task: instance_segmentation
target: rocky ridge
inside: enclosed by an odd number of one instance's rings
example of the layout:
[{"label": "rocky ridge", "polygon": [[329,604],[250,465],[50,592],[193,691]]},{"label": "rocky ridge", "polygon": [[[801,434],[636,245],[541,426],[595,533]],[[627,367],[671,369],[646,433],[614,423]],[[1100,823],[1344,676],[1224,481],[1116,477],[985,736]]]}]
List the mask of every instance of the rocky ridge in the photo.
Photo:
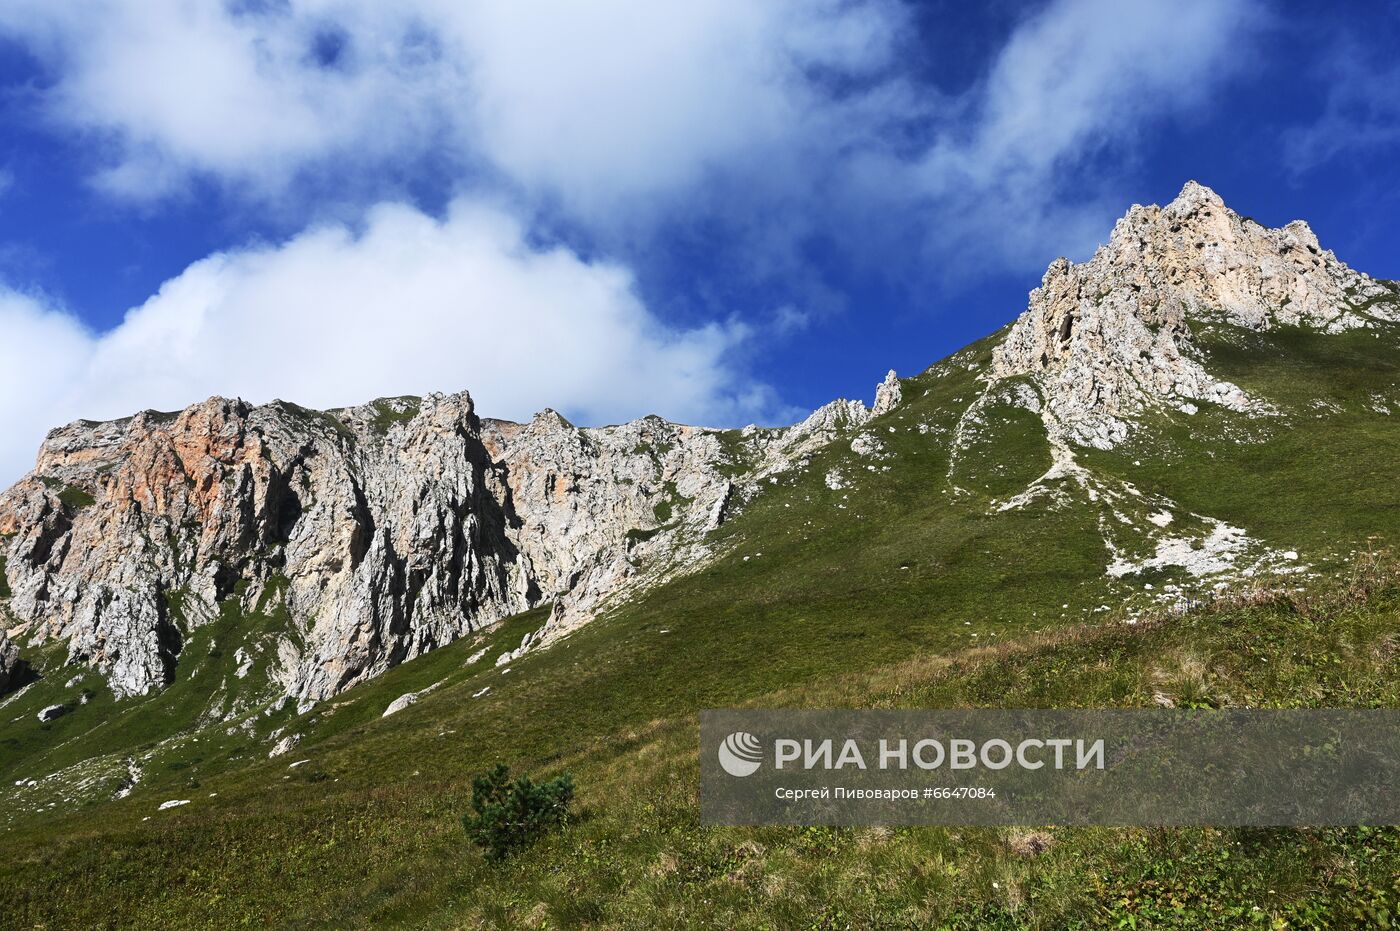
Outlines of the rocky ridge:
[{"label": "rocky ridge", "polygon": [[1192,414],[1198,403],[1211,403],[1235,410],[1268,413],[1267,403],[1208,373],[1201,365],[1193,342],[1191,322],[1223,323],[1255,330],[1298,325],[1334,333],[1383,321],[1400,321],[1400,306],[1391,287],[1353,270],[1322,247],[1308,225],[1300,220],[1272,230],[1230,210],[1213,190],[1191,181],[1168,206],[1133,206],[1090,260],[1077,265],[1062,258],[1051,264],[1025,310],[995,352],[991,375],[995,380],[1027,375],[1045,397],[1047,421],[1058,435],[1083,445],[1110,449],[1128,436],[1132,419],[1153,406],[1169,406]]},{"label": "rocky ridge", "polygon": [[[564,635],[619,600],[711,558],[712,532],[761,488],[760,479],[792,467],[811,451],[861,426],[875,415],[860,402],[834,401],[793,428],[723,431],[680,425],[653,416],[617,426],[579,429],[549,409],[524,424],[480,418],[466,393],[390,399],[321,413],[281,401],[261,406],[216,397],[175,414],[145,412],[115,423],[78,422],[50,432],[31,474],[0,496],[0,547],[17,635],[66,643],[70,663],[96,666],[118,696],[144,694],[172,680],[185,643],[232,601],[247,615],[274,601],[286,604],[284,626],[240,650],[240,679],[262,656],[271,688],[307,707],[391,667],[510,615],[553,601],[550,620],[522,643],[516,654]],[[899,399],[893,371],[878,390],[877,410],[889,410]]]}]

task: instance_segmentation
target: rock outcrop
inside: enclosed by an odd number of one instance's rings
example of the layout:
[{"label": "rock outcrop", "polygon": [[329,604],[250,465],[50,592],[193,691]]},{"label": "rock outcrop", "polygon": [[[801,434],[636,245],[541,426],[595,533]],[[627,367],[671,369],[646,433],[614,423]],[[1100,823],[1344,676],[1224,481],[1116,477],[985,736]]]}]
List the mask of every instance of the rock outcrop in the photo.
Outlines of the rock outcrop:
[{"label": "rock outcrop", "polygon": [[250,610],[273,585],[281,587],[292,622],[277,675],[288,692],[304,703],[317,700],[499,618],[626,572],[630,532],[700,522],[729,481],[718,470],[723,451],[712,433],[651,420],[603,431],[580,431],[550,412],[523,426],[479,421],[466,394],[393,400],[326,414],[279,402],[262,407],[216,398],[174,416],[145,413],[120,423],[71,425],[48,436],[34,473],[0,498],[0,521],[10,528],[7,569],[13,613],[39,637],[66,640],[71,658],[101,667],[118,695],[141,694],[170,680],[185,635],[214,618],[218,603],[235,596]]},{"label": "rock outcrop", "polygon": [[1375,320],[1400,320],[1400,307],[1389,287],[1349,268],[1321,246],[1306,222],[1297,221],[1273,230],[1232,212],[1212,190],[1191,181],[1168,206],[1135,206],[1116,224],[1110,239],[1089,261],[1077,265],[1061,258],[1049,267],[1039,288],[1031,292],[1029,306],[994,353],[993,377],[1031,376],[1044,393],[1048,410],[1074,442],[1108,449],[1126,437],[1131,418],[1156,404],[1191,410],[1202,401],[1237,410],[1263,409],[1236,385],[1213,378],[1200,364],[1192,340],[1190,321],[1217,322],[1259,331],[1286,324],[1334,332],[1368,325]]},{"label": "rock outcrop", "polygon": [[3,694],[19,682],[23,667],[19,655],[18,645],[9,639],[4,629],[0,627],[0,694]]},{"label": "rock outcrop", "polygon": [[902,400],[902,390],[895,370],[890,369],[883,382],[877,387],[874,406],[872,410],[872,416],[878,417],[894,409]]},{"label": "rock outcrop", "polygon": [[[66,642],[70,661],[102,669],[117,696],[143,694],[172,680],[185,640],[232,602],[249,615],[275,600],[287,608],[271,674],[276,687],[305,707],[460,636],[543,603],[555,604],[546,626],[521,644],[521,652],[566,634],[620,598],[703,563],[711,556],[709,535],[759,487],[758,479],[865,423],[872,414],[861,402],[834,402],[794,428],[722,431],[675,424],[653,417],[604,428],[578,428],[548,409],[525,424],[478,418],[467,393],[380,401],[322,413],[279,401],[260,407],[217,397],[173,415],[148,412],[110,423],[77,422],[49,433],[32,473],[0,497],[0,548],[14,615],[28,638]],[[898,401],[899,386],[892,374],[878,390],[885,409]],[[239,677],[247,674],[252,654],[243,649]]]},{"label": "rock outcrop", "polygon": [[436,689],[442,683],[440,681],[418,691],[406,693],[400,696],[389,704],[380,717],[388,717],[411,706]]}]

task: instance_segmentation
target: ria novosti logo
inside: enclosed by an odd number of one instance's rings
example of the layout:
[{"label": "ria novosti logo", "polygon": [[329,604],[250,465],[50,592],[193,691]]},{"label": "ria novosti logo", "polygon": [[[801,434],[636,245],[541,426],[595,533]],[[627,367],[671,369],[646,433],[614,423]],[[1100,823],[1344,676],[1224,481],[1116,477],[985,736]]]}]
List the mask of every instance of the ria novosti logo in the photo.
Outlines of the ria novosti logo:
[{"label": "ria novosti logo", "polygon": [[718,752],[719,762],[724,771],[733,777],[744,777],[751,775],[758,770],[761,764],[762,747],[758,738],[748,732],[740,731],[729,734],[721,743]]}]

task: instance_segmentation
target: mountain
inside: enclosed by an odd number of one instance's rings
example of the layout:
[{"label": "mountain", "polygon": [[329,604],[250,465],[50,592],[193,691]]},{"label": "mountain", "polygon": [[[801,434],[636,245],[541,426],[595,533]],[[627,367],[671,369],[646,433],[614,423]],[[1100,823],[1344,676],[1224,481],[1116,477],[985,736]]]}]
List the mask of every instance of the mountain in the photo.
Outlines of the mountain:
[{"label": "mountain", "polygon": [[[185,639],[212,623],[231,598],[245,613],[271,600],[284,606],[288,623],[244,644],[238,679],[253,675],[306,708],[394,665],[547,601],[554,607],[538,638],[542,643],[565,633],[620,596],[637,591],[710,557],[704,538],[772,471],[871,417],[862,403],[837,401],[788,430],[719,431],[678,425],[653,417],[614,427],[579,429],[551,410],[522,425],[478,417],[466,393],[381,400],[359,407],[321,412],[278,401],[262,407],[216,397],[176,414],[144,413],[113,423],[77,422],[48,435],[33,472],[0,498],[11,611],[32,637],[67,643],[69,664],[97,667],[117,697],[144,695],[175,680]],[[888,406],[900,389],[893,379],[880,387],[881,404]]]},{"label": "mountain", "polygon": [[[49,434],[32,473],[0,497],[0,576],[10,642],[0,703],[0,820],[13,843],[0,865],[0,903],[41,924],[221,926],[235,913],[266,923],[524,924],[538,903],[541,923],[687,926],[720,901],[727,925],[757,925],[756,895],[788,896],[791,924],[810,923],[799,886],[821,880],[821,856],[839,857],[849,876],[868,876],[887,848],[831,832],[703,833],[694,828],[695,711],[745,703],[826,705],[1392,702],[1395,615],[1368,581],[1358,609],[1322,620],[1306,594],[1350,575],[1400,535],[1400,286],[1349,269],[1300,222],[1272,230],[1231,212],[1210,189],[1192,183],[1168,206],[1133,207],[1087,263],[1054,262],[1014,323],[908,379],[886,378],[872,404],[837,400],[789,429],[710,430],[651,419],[581,430],[548,410],[524,425],[480,418],[466,395],[387,399],[331,412],[213,399],[180,412],[70,425]],[[474,859],[454,873],[469,778],[497,758],[522,767],[574,767],[593,820],[515,873],[492,873]],[[1346,835],[1325,851],[1279,836],[1242,861],[1249,880],[1277,885],[1332,855],[1358,857],[1370,842]],[[1000,864],[999,844],[930,831],[888,841],[890,850]],[[1048,860],[1081,895],[1102,855],[1089,835],[1066,835]],[[120,903],[58,902],[85,868],[126,890]],[[1163,854],[1118,837],[1117,862],[1153,865]],[[950,882],[973,914],[997,895],[927,875],[930,890]],[[1215,855],[1218,841],[1181,835],[1175,856]],[[863,909],[863,892],[828,876],[828,897]],[[112,863],[74,854],[97,837],[123,854]],[[611,872],[582,842],[620,851]],[[572,887],[558,876],[588,876],[599,888]]]},{"label": "mountain", "polygon": [[1167,207],[1135,206],[1116,224],[1108,244],[1081,266],[1061,259],[1051,265],[1025,313],[995,352],[992,375],[995,380],[1030,374],[1046,401],[1046,424],[1051,433],[1095,448],[1110,448],[1126,437],[1135,416],[1163,403],[1193,414],[1198,401],[1236,411],[1269,413],[1268,404],[1205,370],[1192,335],[1192,325],[1217,324],[1253,331],[1301,328],[1334,334],[1382,323],[1400,323],[1400,305],[1393,283],[1379,282],[1352,270],[1321,246],[1306,222],[1296,221],[1274,231],[1230,211],[1216,193],[1192,181]]}]

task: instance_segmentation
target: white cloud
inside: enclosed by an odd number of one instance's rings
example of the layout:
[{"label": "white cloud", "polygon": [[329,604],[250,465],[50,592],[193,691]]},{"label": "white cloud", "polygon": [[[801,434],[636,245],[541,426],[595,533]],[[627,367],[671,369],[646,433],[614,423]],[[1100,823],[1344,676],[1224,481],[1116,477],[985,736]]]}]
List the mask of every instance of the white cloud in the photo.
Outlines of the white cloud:
[{"label": "white cloud", "polygon": [[[413,41],[411,20],[395,13],[374,14],[372,5],[312,1],[286,5],[210,3],[199,0],[79,0],[58,5],[39,0],[15,0],[0,6],[0,31],[21,39],[51,68],[55,81],[43,94],[46,115],[58,124],[89,133],[108,147],[97,180],[111,191],[139,199],[163,195],[193,173],[269,191],[282,187],[300,171],[326,158],[353,153],[356,159],[382,159],[408,149],[421,149],[436,95],[460,93],[444,83],[448,73],[431,65],[433,57]],[[347,35],[342,18],[361,33],[362,40],[342,67],[321,67],[315,52],[334,36]]]},{"label": "white cloud", "polygon": [[317,408],[354,403],[385,395],[468,388],[485,415],[522,418],[551,405],[587,423],[610,422],[654,412],[687,421],[730,422],[771,413],[772,392],[737,376],[725,360],[746,334],[742,327],[713,324],[684,332],[660,324],[635,295],[630,274],[618,265],[584,261],[567,249],[533,247],[509,215],[475,202],[459,201],[441,222],[403,205],[381,205],[371,212],[361,232],[333,226],[309,231],[284,244],[213,255],[190,266],[108,333],[94,337],[66,314],[47,309],[37,300],[9,293],[0,302],[0,431],[6,438],[0,462],[0,485],[28,468],[45,428],[77,418],[112,418],[146,408],[176,409],[214,393],[264,402],[278,396]]},{"label": "white cloud", "polygon": [[296,0],[211,3],[194,0],[9,0],[0,7],[0,31],[20,39],[48,66],[54,83],[40,96],[49,119],[105,142],[98,181],[121,195],[150,198],[177,190],[191,176],[211,177],[281,205],[297,180],[337,190],[391,183],[419,158],[444,167],[464,191],[500,184],[589,231],[609,248],[635,250],[660,225],[688,216],[723,224],[760,274],[791,271],[804,236],[835,236],[846,248],[886,258],[889,236],[926,243],[936,252],[983,248],[990,263],[1040,264],[1052,252],[1083,246],[1122,208],[1119,176],[1139,133],[1150,122],[1209,104],[1223,82],[1247,60],[1251,33],[1264,16],[1259,0],[1054,0],[1037,8],[1015,27],[979,82],[951,99],[920,79],[914,68],[912,19],[901,0],[719,0],[683,4],[638,0],[499,2],[495,0]]},{"label": "white cloud", "polygon": [[1022,22],[994,60],[983,82],[964,99],[968,109],[959,126],[947,126],[916,164],[912,186],[959,223],[933,233],[946,248],[956,239],[995,245],[1011,259],[1043,263],[1047,246],[1063,251],[1081,249],[1104,236],[1111,219],[1126,207],[1113,191],[1118,162],[1094,163],[1100,155],[1133,152],[1136,135],[1149,124],[1206,105],[1247,58],[1242,53],[1261,18],[1254,0],[1153,0],[1128,4],[1115,0],[1058,0]]},{"label": "white cloud", "polygon": [[866,126],[842,126],[836,117],[844,112],[816,84],[810,73],[821,68],[849,79],[877,74],[891,63],[903,17],[896,3],[723,0],[698,4],[655,3],[650,0],[604,0],[592,3],[487,3],[474,6],[454,24],[470,62],[477,115],[470,126],[483,152],[520,182],[558,197],[577,212],[597,219],[620,205],[689,188],[709,172],[813,146],[827,148],[838,137]]},{"label": "white cloud", "polygon": [[1061,0],[1024,22],[1001,50],[981,90],[974,130],[965,138],[948,135],[931,148],[924,166],[933,185],[947,188],[967,183],[980,187],[1003,183],[1040,186],[1059,163],[1091,155],[1101,147],[1122,141],[1132,127],[1147,119],[1177,112],[1205,101],[1238,51],[1239,32],[1250,20],[1250,5],[1242,0],[1177,0],[1126,4],[1113,0]]},{"label": "white cloud", "polygon": [[463,170],[482,158],[518,183],[591,213],[689,185],[708,170],[740,155],[788,142],[824,104],[809,75],[813,68],[855,77],[887,65],[901,14],[894,0],[718,0],[694,5],[618,0],[501,3],[494,0],[404,0],[390,5],[363,0],[289,0],[283,3],[210,3],[197,0],[10,0],[0,7],[0,31],[21,39],[46,63],[56,80],[43,98],[50,119],[107,140],[110,149],[98,179],[106,188],[133,197],[161,196],[189,175],[205,174],[267,194],[333,158],[367,167],[400,157],[443,156]]},{"label": "white cloud", "polygon": [[43,434],[53,425],[56,396],[65,392],[82,371],[92,349],[92,336],[74,318],[47,310],[40,299],[0,289],[0,438],[0,489],[6,486],[31,466]]}]

